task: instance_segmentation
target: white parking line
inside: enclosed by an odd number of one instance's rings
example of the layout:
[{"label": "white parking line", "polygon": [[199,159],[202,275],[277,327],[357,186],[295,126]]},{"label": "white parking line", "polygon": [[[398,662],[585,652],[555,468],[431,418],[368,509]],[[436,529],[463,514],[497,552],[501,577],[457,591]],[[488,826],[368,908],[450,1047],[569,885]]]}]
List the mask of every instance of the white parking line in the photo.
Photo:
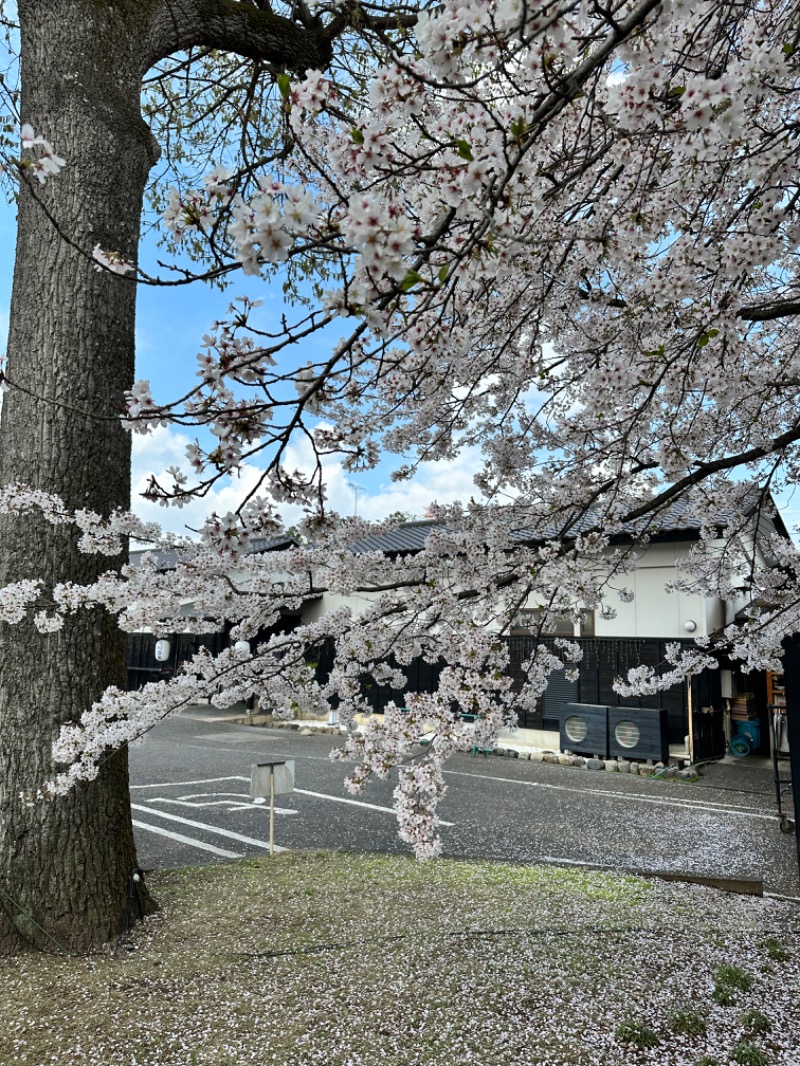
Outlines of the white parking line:
[{"label": "white parking line", "polygon": [[[355,806],[391,814],[396,816],[396,810],[387,807],[347,798],[334,796],[313,791],[295,788],[293,792],[299,794],[343,804]],[[131,788],[146,789],[191,786],[231,781],[249,781],[249,778],[242,776],[227,776],[201,780],[187,781],[161,782],[156,784],[136,785]],[[147,802],[169,802],[174,803],[178,801],[153,797]],[[445,821],[440,821],[440,825],[444,827],[451,827],[455,824]],[[203,824],[189,822],[186,824]],[[286,813],[297,813],[286,810]],[[470,776],[482,776],[480,775],[466,775]],[[280,809],[276,808],[276,812]]]},{"label": "white parking line", "polygon": [[248,777],[238,775],[236,776],[216,777],[208,779],[186,781],[160,782],[153,784],[132,784],[130,789],[147,789],[171,787],[201,785],[211,783],[230,781],[250,781]]},{"label": "white parking line", "polygon": [[131,823],[136,828],[144,830],[212,853],[225,858],[238,859],[244,857],[241,854],[219,848],[196,839],[136,820]]},{"label": "white parking line", "polygon": [[660,806],[685,808],[691,810],[771,821],[775,820],[775,814],[760,812],[753,809],[708,801],[682,800],[638,795],[630,793],[614,792],[601,789],[581,788],[521,780],[461,771],[447,770],[442,772],[452,776],[462,776],[549,790],[579,794],[584,798],[588,796],[626,802],[640,803]]},{"label": "white parking line", "polygon": [[538,861],[548,863],[587,867],[595,867],[599,864],[587,861],[577,860],[568,858],[549,856],[540,856]]},{"label": "white parking line", "polygon": [[[341,797],[337,797],[312,791],[294,788],[294,793],[305,795],[330,801],[339,803],[352,805],[381,812],[389,813],[396,816],[397,813],[395,809],[372,804]],[[454,823],[443,821],[439,821],[440,826],[452,826]]]},{"label": "white parking line", "polygon": [[[268,848],[268,841],[266,837],[259,839],[254,838],[215,826],[185,818],[156,809],[137,804],[131,804],[132,809],[141,811],[149,815],[180,823],[191,827],[203,830],[213,835],[217,835],[255,846],[262,849]],[[276,845],[274,849],[277,853],[289,850]]]},{"label": "white parking line", "polygon": [[[232,796],[237,795],[241,797],[240,802],[228,799],[209,800],[205,802],[199,802],[193,797],[180,797],[176,799],[164,797],[148,797],[149,804],[154,802],[193,808],[223,807],[228,811],[237,811],[241,810],[256,811],[263,809],[253,804],[246,795],[242,794],[209,793],[197,795],[228,795]],[[276,814],[287,815],[298,815],[298,810],[279,807],[275,806],[274,810]]]}]

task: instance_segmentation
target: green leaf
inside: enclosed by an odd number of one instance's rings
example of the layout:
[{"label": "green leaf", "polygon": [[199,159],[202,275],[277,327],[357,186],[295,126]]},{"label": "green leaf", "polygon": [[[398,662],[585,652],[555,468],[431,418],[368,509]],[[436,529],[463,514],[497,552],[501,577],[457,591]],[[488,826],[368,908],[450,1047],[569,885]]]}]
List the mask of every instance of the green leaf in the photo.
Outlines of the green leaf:
[{"label": "green leaf", "polygon": [[408,292],[417,284],[424,280],[420,274],[415,270],[410,270],[406,275],[401,283],[400,287],[402,292]]},{"label": "green leaf", "polygon": [[795,50],[792,44],[786,42],[782,49],[783,54],[787,56],[791,56],[794,54]]},{"label": "green leaf", "polygon": [[459,156],[469,161],[474,159],[471,149],[467,141],[463,139],[456,139],[454,142],[456,148]]},{"label": "green leaf", "polygon": [[510,128],[511,133],[515,140],[520,141],[525,133],[526,133],[528,128],[526,122],[522,119],[511,121]]},{"label": "green leaf", "polygon": [[363,132],[357,128],[353,128],[351,131],[351,135],[353,140],[356,144],[363,145],[365,140]]},{"label": "green leaf", "polygon": [[707,330],[707,335],[709,338],[713,338],[719,335],[719,330],[715,328],[710,328],[712,329]]},{"label": "green leaf", "polygon": [[686,90],[686,86],[676,86],[669,89],[669,95],[674,96],[680,96],[684,94]]},{"label": "green leaf", "polygon": [[284,101],[288,101],[291,93],[291,84],[289,76],[284,73],[282,73],[277,76],[276,82],[281,96]]},{"label": "green leaf", "polygon": [[708,345],[710,338],[708,333],[702,333],[698,340],[698,347],[702,348]]},{"label": "green leaf", "polygon": [[443,285],[446,281],[449,275],[449,269],[446,265],[441,267],[437,275],[439,283]]}]

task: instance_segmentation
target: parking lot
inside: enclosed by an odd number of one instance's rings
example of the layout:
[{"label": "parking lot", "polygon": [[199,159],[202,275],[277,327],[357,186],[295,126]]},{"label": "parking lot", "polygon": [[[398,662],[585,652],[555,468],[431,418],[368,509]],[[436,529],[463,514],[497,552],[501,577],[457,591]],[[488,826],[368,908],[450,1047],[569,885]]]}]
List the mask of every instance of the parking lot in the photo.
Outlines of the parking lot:
[{"label": "parking lot", "polygon": [[[444,855],[507,861],[597,865],[617,869],[698,873],[709,876],[763,878],[766,891],[800,897],[794,837],[780,833],[767,771],[711,767],[701,784],[598,773],[516,759],[462,755],[451,761],[445,774],[448,790],[440,810]],[[197,711],[162,723],[131,751],[133,813],[141,863],[145,868],[210,863],[268,852],[269,812],[249,800],[250,765],[272,757],[295,760],[295,791],[276,799],[275,841],[278,848],[325,848],[403,853],[392,808],[393,782],[377,782],[356,798],[342,787],[347,766],[329,761],[328,752],[339,742],[330,735],[300,736],[296,731],[238,727],[210,712]]]}]

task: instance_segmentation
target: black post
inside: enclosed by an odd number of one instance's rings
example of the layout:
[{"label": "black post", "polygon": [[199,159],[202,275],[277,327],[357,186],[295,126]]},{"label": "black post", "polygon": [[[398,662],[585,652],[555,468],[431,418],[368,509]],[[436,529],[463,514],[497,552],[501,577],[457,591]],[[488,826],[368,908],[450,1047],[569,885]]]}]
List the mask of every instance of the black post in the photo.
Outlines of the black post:
[{"label": "black post", "polygon": [[800,636],[794,635],[784,639],[783,644],[784,654],[783,658],[787,711],[787,729],[790,751],[790,771],[794,813],[795,832],[799,869],[800,867]]}]

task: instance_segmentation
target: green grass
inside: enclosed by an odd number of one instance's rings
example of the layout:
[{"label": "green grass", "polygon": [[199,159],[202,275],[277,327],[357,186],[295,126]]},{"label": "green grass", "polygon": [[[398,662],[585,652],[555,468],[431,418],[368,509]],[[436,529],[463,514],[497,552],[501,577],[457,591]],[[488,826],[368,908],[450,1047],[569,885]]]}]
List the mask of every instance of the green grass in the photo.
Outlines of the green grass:
[{"label": "green grass", "polygon": [[769,1066],[769,1058],[757,1045],[743,1041],[737,1044],[733,1049],[731,1053],[731,1058],[740,1066]]},{"label": "green grass", "polygon": [[737,998],[736,991],[728,985],[718,985],[713,989],[712,996],[713,1001],[718,1005],[724,1007],[729,1007],[734,1006],[737,1002]]},{"label": "green grass", "polygon": [[764,948],[770,958],[775,961],[782,962],[788,961],[791,956],[788,950],[778,941],[774,938],[769,938],[764,941]]},{"label": "green grass", "polygon": [[771,1027],[770,1019],[760,1011],[756,1009],[748,1009],[742,1016],[741,1023],[746,1033],[751,1034],[763,1034],[770,1031]]},{"label": "green grass", "polygon": [[707,1030],[707,1024],[705,1016],[695,1009],[688,1006],[674,1010],[669,1018],[670,1029],[675,1033],[690,1036],[700,1036],[705,1034]]},{"label": "green grass", "polygon": [[716,981],[719,986],[725,986],[736,991],[749,991],[752,986],[753,980],[751,976],[738,966],[726,964],[718,967],[714,970],[714,976]]},{"label": "green grass", "polygon": [[658,1047],[661,1042],[656,1032],[645,1023],[633,1020],[626,1020],[616,1027],[615,1034],[616,1039],[622,1043],[629,1044],[638,1049],[643,1050]]},{"label": "green grass", "polygon": [[738,993],[747,992],[751,989],[753,981],[751,976],[737,965],[725,964],[714,969],[714,975],[716,983],[711,997],[719,1006],[726,1007],[735,1005],[738,1001]]}]

